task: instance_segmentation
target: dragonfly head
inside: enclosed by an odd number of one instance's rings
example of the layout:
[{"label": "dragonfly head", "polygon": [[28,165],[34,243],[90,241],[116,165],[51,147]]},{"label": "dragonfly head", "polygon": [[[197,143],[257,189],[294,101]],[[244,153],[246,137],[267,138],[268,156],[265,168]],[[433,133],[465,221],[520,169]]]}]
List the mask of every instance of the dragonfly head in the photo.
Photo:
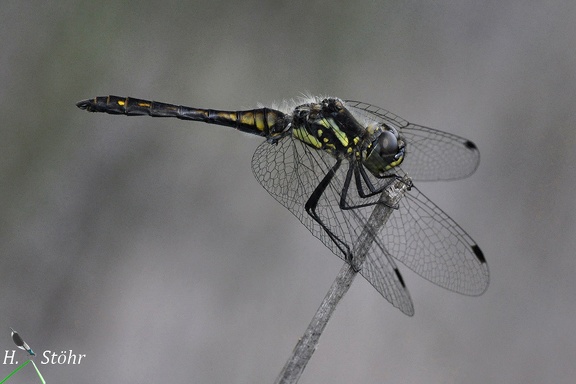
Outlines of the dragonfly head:
[{"label": "dragonfly head", "polygon": [[367,148],[367,155],[363,163],[369,171],[377,177],[384,177],[389,170],[401,164],[404,158],[405,152],[405,143],[403,139],[399,134],[397,129],[391,125],[385,124],[380,127],[376,132],[374,138]]}]

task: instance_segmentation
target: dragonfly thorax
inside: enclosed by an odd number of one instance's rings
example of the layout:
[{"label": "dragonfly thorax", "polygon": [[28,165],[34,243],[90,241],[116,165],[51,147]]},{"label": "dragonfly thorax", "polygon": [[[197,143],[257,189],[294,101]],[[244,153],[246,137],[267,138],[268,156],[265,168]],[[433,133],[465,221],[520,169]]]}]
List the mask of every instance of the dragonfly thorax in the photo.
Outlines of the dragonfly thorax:
[{"label": "dragonfly thorax", "polygon": [[301,105],[295,108],[292,117],[292,134],[295,138],[308,145],[319,150],[324,150],[339,158],[344,157],[350,157],[354,155],[365,140],[367,135],[367,131],[356,119],[344,105],[340,99],[333,98],[330,98],[319,101]]},{"label": "dragonfly thorax", "polygon": [[387,124],[362,124],[346,107],[342,100],[335,98],[329,98],[317,102],[313,102],[301,105],[295,108],[292,117],[291,127],[293,136],[302,142],[316,149],[325,151],[337,158],[345,158],[359,162],[365,165],[368,170],[377,177],[383,177],[392,168],[400,164],[404,157],[405,141],[400,137],[397,128]]}]

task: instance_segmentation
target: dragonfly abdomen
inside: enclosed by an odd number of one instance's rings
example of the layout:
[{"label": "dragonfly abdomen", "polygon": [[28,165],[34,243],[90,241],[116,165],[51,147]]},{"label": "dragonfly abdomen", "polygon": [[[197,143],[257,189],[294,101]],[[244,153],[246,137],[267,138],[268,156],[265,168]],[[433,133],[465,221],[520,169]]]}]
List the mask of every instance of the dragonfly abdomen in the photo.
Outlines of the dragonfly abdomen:
[{"label": "dragonfly abdomen", "polygon": [[172,117],[184,120],[198,121],[235,128],[241,131],[265,137],[273,137],[281,134],[286,128],[289,121],[284,113],[270,108],[263,108],[241,111],[224,111],[189,107],[128,97],[111,96],[102,96],[78,102],[77,106],[90,112],[102,112],[110,114],[121,114],[132,116],[148,115],[155,117]]}]

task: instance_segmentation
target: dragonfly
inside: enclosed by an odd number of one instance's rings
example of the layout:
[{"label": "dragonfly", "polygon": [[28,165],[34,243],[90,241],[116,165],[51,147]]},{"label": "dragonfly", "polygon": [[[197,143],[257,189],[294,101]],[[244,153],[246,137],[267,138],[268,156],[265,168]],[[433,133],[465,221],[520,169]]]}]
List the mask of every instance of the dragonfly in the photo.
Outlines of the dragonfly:
[{"label": "dragonfly", "polygon": [[31,356],[35,356],[35,353],[23,339],[18,333],[17,331],[10,327],[11,331],[11,336],[14,342],[18,347],[19,348],[27,352]]},{"label": "dragonfly", "polygon": [[327,97],[306,97],[282,108],[259,108],[248,110],[220,110],[196,108],[135,98],[109,95],[81,101],[76,106],[87,111],[134,116],[170,117],[230,127],[266,139],[256,148],[251,164],[255,177],[271,196],[296,216],[308,230],[336,255],[350,264],[391,304],[410,317],[414,314],[413,302],[397,264],[399,262],[432,283],[458,293],[471,296],[481,295],[487,288],[489,281],[489,269],[481,248],[459,225],[409,181],[408,192],[393,208],[393,212],[384,226],[370,233],[370,243],[361,265],[355,265],[354,247],[366,226],[375,205],[384,204],[379,196],[396,180],[433,181],[467,178],[478,168],[480,158],[477,146],[471,141],[453,134],[410,123],[398,116],[381,108],[363,102]]}]

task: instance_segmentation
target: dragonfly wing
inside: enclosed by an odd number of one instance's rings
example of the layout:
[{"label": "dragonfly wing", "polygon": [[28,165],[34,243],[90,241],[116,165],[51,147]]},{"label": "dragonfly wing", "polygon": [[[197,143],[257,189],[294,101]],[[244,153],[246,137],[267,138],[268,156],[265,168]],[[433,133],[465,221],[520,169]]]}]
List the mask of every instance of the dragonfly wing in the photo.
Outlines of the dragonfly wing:
[{"label": "dragonfly wing", "polygon": [[399,270],[383,244],[377,239],[372,244],[360,271],[360,273],[382,296],[408,316],[412,316],[414,312],[413,302],[401,276]]},{"label": "dragonfly wing", "polygon": [[400,202],[400,207],[393,214],[381,235],[383,243],[388,247],[388,251],[399,261],[418,274],[428,280],[447,289],[466,295],[481,295],[486,289],[489,282],[489,270],[481,250],[471,237],[452,219],[415,187]]},{"label": "dragonfly wing", "polygon": [[415,180],[423,181],[452,180],[468,177],[477,169],[480,159],[479,151],[474,143],[459,136],[414,124],[410,124],[400,131],[407,143],[406,155],[401,167],[407,174]]},{"label": "dragonfly wing", "polygon": [[405,159],[400,166],[406,174],[414,180],[423,181],[452,180],[464,178],[470,175],[477,169],[480,160],[479,151],[474,143],[462,137],[430,128],[410,123],[398,116],[381,108],[365,103],[354,101],[345,101],[348,108],[358,116],[373,122],[391,124],[399,128],[401,134],[407,142]]},{"label": "dragonfly wing", "polygon": [[[320,239],[334,254],[345,261],[345,256],[321,225],[312,218],[305,210],[305,205],[322,178],[335,165],[336,159],[324,151],[314,150],[289,136],[275,144],[264,142],[256,149],[252,161],[252,168],[255,176],[262,186],[280,203],[296,216],[316,238]],[[318,202],[316,212],[328,229],[352,250],[374,207],[370,206],[348,210],[339,209],[339,203],[349,162],[345,162],[336,173],[330,184]],[[408,315],[413,315],[413,305],[409,294],[402,280],[395,263],[380,241],[375,238],[366,255],[366,260],[360,272],[376,289],[385,298],[396,307]],[[365,199],[359,197],[355,188],[350,187],[347,200],[351,205],[374,203],[379,199],[378,195]]]}]

